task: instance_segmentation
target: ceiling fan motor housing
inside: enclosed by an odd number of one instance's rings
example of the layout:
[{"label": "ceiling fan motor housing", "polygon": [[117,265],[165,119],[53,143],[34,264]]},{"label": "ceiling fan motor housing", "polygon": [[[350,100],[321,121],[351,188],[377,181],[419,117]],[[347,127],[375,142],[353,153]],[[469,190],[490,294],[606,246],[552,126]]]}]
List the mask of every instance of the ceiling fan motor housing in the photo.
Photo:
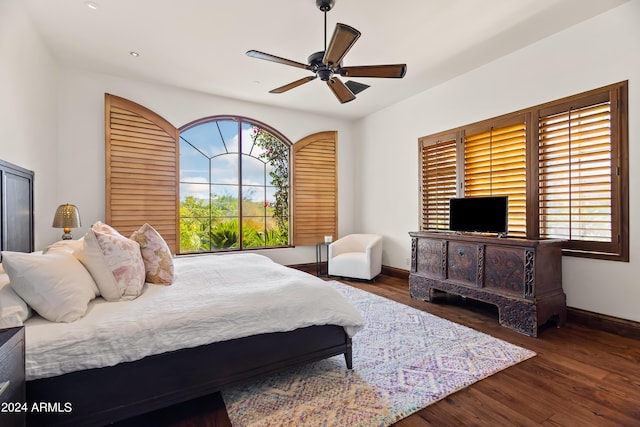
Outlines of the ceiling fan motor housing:
[{"label": "ceiling fan motor housing", "polygon": [[322,81],[330,80],[335,72],[330,66],[325,65],[322,61],[324,56],[324,52],[322,51],[313,54],[308,57],[308,62],[313,68],[313,70]]}]

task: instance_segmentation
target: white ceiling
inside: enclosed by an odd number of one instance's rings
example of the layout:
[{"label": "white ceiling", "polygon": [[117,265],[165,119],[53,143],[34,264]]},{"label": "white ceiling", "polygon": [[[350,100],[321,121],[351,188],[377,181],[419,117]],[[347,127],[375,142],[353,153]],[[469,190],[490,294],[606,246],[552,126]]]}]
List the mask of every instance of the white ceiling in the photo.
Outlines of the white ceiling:
[{"label": "white ceiling", "polygon": [[[94,0],[97,10],[90,9],[85,0],[25,0],[29,13],[57,60],[64,64],[123,77],[157,82],[196,91],[260,103],[353,119],[365,116],[621,4],[628,0],[401,0],[384,2],[380,0],[338,0],[327,16],[329,38],[337,21],[355,27],[363,34],[343,60],[344,66],[407,63],[408,72],[403,79],[353,78],[371,86],[350,103],[340,104],[326,85],[318,79],[283,94],[269,94],[269,90],[312,74],[302,69],[247,57],[245,51],[255,49],[306,64],[308,55],[324,49],[324,17],[312,0]],[[139,58],[130,57],[129,51],[140,52]]]}]

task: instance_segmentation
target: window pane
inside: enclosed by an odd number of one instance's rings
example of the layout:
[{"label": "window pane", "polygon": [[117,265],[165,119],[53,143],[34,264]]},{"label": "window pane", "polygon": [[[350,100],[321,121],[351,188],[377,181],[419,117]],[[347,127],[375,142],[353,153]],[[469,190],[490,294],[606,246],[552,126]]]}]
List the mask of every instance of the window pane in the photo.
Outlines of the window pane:
[{"label": "window pane", "polygon": [[243,212],[243,217],[253,216],[259,216],[264,217],[265,215],[266,204],[265,195],[265,187],[261,186],[243,186],[243,198],[242,202]]},{"label": "window pane", "polygon": [[208,217],[204,218],[193,218],[180,216],[180,247],[182,252],[205,252],[211,250],[209,236],[210,220]]},{"label": "window pane", "polygon": [[237,155],[232,154],[222,155],[223,156],[216,157],[211,160],[211,184],[239,184],[238,174],[239,160]]},{"label": "window pane", "polygon": [[236,249],[240,247],[240,243],[238,238],[239,234],[239,223],[237,218],[223,218],[213,217],[211,225],[211,250],[215,250]]},{"label": "window pane", "polygon": [[238,124],[236,121],[226,120],[221,120],[216,122],[220,137],[224,143],[225,146],[228,153],[239,153],[239,145]]},{"label": "window pane", "polygon": [[[181,208],[188,208],[184,215],[188,216],[209,216],[209,199],[210,197],[208,184],[182,183],[180,186],[180,192]],[[197,214],[192,215],[191,212],[197,212]]]},{"label": "window pane", "polygon": [[267,216],[272,216],[273,214],[273,209],[275,205],[276,201],[276,193],[278,190],[276,187],[268,186],[265,188],[266,196],[266,200]]},{"label": "window pane", "polygon": [[180,142],[180,182],[196,182],[207,183],[209,178],[209,159],[202,153],[197,150],[192,146],[181,139]]},{"label": "window pane", "polygon": [[264,151],[256,142],[260,133],[261,132],[265,132],[258,127],[246,122],[242,122],[242,153],[250,156],[257,157]]},{"label": "window pane", "polygon": [[181,132],[180,136],[181,144],[181,151],[184,144],[190,145],[193,149],[202,153],[206,157],[210,158],[227,152],[228,150],[218,128],[216,122],[206,122],[190,128]]},{"label": "window pane", "polygon": [[243,216],[243,246],[248,248],[265,247],[265,218],[261,217]]},{"label": "window pane", "polygon": [[260,185],[264,186],[266,184],[265,167],[264,162],[256,158],[248,156],[243,156],[242,161],[242,185]]},{"label": "window pane", "polygon": [[235,185],[211,185],[211,215],[215,217],[237,217],[239,208],[238,199],[238,191],[239,187]]}]

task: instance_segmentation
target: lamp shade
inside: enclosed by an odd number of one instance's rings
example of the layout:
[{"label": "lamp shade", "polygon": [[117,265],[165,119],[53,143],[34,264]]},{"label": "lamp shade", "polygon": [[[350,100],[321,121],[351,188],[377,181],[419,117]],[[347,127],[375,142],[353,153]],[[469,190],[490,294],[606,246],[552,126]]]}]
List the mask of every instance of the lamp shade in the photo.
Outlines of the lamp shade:
[{"label": "lamp shade", "polygon": [[53,221],[52,227],[57,228],[63,228],[64,230],[63,239],[71,239],[70,229],[80,227],[81,223],[80,217],[78,209],[75,205],[69,204],[65,204],[59,206],[56,210],[55,215]]}]

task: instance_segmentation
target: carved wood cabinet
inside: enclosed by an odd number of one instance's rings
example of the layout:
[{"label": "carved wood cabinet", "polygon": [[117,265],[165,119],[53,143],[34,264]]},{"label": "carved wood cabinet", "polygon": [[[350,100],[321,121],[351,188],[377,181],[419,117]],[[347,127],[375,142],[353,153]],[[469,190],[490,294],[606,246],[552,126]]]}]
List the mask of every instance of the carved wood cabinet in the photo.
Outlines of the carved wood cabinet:
[{"label": "carved wood cabinet", "polygon": [[526,335],[536,337],[539,326],[550,320],[555,320],[558,327],[566,322],[566,297],[562,289],[562,260],[560,240],[536,240],[490,237],[477,235],[442,232],[409,232],[412,239],[412,254],[409,284],[411,297],[431,301],[434,289],[497,305],[500,324]]}]

